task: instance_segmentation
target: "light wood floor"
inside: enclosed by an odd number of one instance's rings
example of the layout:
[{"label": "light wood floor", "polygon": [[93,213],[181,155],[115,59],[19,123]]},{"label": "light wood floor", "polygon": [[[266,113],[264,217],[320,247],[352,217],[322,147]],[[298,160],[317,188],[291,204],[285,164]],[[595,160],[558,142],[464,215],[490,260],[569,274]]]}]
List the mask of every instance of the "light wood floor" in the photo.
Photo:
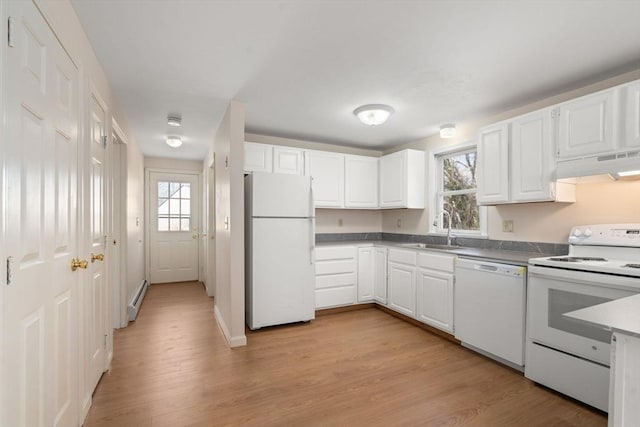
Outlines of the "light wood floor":
[{"label": "light wood floor", "polygon": [[606,426],[605,415],[533,384],[518,373],[374,308],[324,316],[308,324],[270,328],[248,334],[249,346],[233,350],[226,347],[212,315],[213,303],[199,283],[151,285],[136,323],[115,333],[115,355],[111,370],[104,375],[98,387],[85,426],[450,426]]}]

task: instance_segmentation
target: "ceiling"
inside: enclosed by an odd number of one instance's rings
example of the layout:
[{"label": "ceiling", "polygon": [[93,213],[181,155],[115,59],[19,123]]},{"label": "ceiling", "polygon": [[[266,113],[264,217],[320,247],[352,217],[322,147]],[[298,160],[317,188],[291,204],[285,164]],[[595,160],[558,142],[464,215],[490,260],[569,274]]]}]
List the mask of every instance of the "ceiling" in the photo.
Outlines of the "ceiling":
[{"label": "ceiling", "polygon": [[[71,0],[124,111],[135,138],[145,155],[202,160],[231,98],[246,103],[246,132],[375,149],[382,149],[435,134],[441,124],[469,122],[640,67],[640,0],[548,1],[465,1],[299,0],[295,1],[247,0]],[[352,113],[357,106],[370,103],[386,103],[396,110],[386,124],[372,128],[361,124]],[[181,148],[171,149],[163,142],[170,129],[165,121],[168,113],[181,113],[184,123],[177,133],[186,141]]]}]

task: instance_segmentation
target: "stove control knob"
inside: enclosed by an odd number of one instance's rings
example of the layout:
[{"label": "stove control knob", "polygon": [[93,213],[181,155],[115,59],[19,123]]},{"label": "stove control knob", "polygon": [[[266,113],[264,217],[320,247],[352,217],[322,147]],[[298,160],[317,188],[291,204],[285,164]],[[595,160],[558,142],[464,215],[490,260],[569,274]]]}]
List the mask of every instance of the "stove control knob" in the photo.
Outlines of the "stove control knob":
[{"label": "stove control knob", "polygon": [[586,237],[590,237],[592,235],[592,231],[590,229],[586,229],[584,232],[584,236]]},{"label": "stove control knob", "polygon": [[580,229],[575,229],[573,233],[573,234],[575,237],[579,237],[582,236],[583,233],[582,232]]}]

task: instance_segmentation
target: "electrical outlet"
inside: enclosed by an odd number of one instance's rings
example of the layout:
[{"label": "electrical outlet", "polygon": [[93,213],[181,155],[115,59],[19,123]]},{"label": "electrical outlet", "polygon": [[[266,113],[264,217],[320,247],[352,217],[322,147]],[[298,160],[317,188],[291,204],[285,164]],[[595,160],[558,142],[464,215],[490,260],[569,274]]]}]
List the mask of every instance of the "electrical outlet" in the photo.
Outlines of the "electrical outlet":
[{"label": "electrical outlet", "polygon": [[398,218],[397,221],[397,228],[401,228],[402,224],[402,222],[400,218]]},{"label": "electrical outlet", "polygon": [[512,220],[503,220],[502,225],[502,231],[505,232],[510,233],[514,232],[514,221]]},{"label": "electrical outlet", "polygon": [[338,226],[341,227],[343,226],[343,220],[344,219],[340,218],[338,220]]}]

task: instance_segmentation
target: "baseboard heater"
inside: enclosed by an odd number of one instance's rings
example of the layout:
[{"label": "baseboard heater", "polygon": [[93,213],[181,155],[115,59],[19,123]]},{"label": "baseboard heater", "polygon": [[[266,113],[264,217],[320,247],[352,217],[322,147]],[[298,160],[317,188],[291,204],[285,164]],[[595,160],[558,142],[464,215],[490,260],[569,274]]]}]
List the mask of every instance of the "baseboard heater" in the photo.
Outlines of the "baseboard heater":
[{"label": "baseboard heater", "polygon": [[147,290],[148,286],[148,282],[145,278],[141,283],[137,291],[129,304],[127,309],[128,317],[128,321],[134,321],[136,318],[141,305]]}]

